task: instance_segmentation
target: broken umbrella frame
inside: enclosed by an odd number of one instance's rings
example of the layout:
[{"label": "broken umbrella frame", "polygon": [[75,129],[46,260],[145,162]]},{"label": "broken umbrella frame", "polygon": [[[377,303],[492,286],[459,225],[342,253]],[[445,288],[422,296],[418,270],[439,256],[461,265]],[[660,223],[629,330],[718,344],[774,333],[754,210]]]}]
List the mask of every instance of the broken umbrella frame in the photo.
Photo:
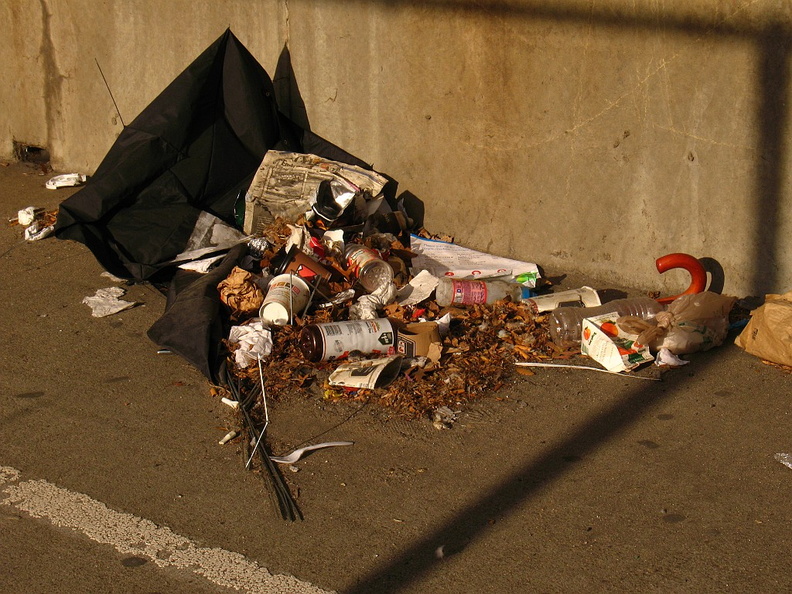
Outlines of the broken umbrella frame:
[{"label": "broken umbrella frame", "polygon": [[[254,457],[258,453],[268,491],[283,519],[293,521],[302,519],[302,515],[275,463],[272,459],[265,442],[266,430],[269,424],[269,418],[261,359],[257,361],[260,381],[247,391],[239,379],[233,376],[227,364],[224,368],[224,379],[241,413],[246,435],[244,442],[245,446],[246,469],[250,469]],[[259,429],[250,415],[260,396],[266,413],[264,425]],[[302,315],[306,313],[316,292],[325,297],[318,289],[321,278],[317,276],[309,285],[312,289]],[[293,323],[293,304],[290,290],[290,323]],[[253,443],[252,452],[249,446]],[[290,278],[294,277],[292,272]]]},{"label": "broken umbrella frame", "polygon": [[[174,257],[186,251],[198,220],[206,212],[231,225],[236,219],[235,200],[250,184],[266,153],[271,150],[296,151],[370,169],[368,164],[289,119],[278,109],[273,81],[247,48],[228,29],[184,70],[128,125],[122,118],[124,128],[85,186],[61,203],[54,231],[57,238],[83,242],[107,271],[127,280],[161,282],[171,280],[166,311],[147,332],[163,353],[167,350],[185,358],[212,382],[225,381],[247,407],[242,409],[247,418],[257,394],[241,394],[242,387],[223,369],[222,341],[227,320],[222,317],[214,283],[236,263],[230,258],[202,278],[181,284],[171,272]],[[300,516],[280,478],[277,495],[283,516],[292,519]],[[262,434],[247,420],[251,432],[261,438]]]},{"label": "broken umbrella frame", "polygon": [[[235,378],[229,370],[225,367],[225,379],[228,387],[234,399],[239,404],[238,409],[241,413],[246,435],[244,441],[245,447],[246,469],[250,469],[251,462],[257,453],[262,467],[262,473],[270,495],[279,511],[283,519],[293,521],[302,519],[302,515],[275,463],[271,459],[265,440],[266,430],[269,422],[263,385],[263,375],[259,358],[258,364],[259,368],[260,384],[256,384],[249,390],[245,391],[239,379]],[[251,412],[261,394],[265,409],[265,423],[259,430],[251,416]],[[250,442],[254,443],[252,451],[250,449]]]}]

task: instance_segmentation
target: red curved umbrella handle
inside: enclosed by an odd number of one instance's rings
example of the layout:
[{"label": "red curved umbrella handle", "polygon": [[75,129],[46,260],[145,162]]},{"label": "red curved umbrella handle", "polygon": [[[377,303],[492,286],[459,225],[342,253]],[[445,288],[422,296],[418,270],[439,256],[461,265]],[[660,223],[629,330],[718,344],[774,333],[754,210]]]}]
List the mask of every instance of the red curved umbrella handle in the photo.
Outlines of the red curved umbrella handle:
[{"label": "red curved umbrella handle", "polygon": [[691,276],[691,282],[688,288],[682,293],[676,296],[660,298],[656,300],[664,305],[670,303],[682,295],[698,293],[702,292],[706,289],[707,281],[707,276],[706,271],[700,262],[694,257],[688,254],[682,253],[673,253],[661,257],[656,260],[656,265],[658,272],[663,273],[671,269],[682,268],[688,271]]}]

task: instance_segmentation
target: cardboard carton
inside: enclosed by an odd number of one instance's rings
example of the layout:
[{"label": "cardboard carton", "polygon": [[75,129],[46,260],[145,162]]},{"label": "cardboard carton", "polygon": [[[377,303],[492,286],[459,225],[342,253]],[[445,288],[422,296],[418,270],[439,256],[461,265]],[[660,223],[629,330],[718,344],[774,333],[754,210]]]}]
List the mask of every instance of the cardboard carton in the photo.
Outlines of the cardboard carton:
[{"label": "cardboard carton", "polygon": [[435,322],[420,322],[407,325],[398,331],[397,346],[397,352],[407,357],[415,357],[424,356],[436,363],[440,358],[442,347],[442,341],[440,336],[438,324]]},{"label": "cardboard carton", "polygon": [[616,324],[619,314],[613,312],[584,319],[582,323],[582,331],[581,352],[598,362],[609,371],[616,372],[629,371],[646,362],[654,360],[647,346],[636,342],[637,335],[628,334],[620,330]]}]

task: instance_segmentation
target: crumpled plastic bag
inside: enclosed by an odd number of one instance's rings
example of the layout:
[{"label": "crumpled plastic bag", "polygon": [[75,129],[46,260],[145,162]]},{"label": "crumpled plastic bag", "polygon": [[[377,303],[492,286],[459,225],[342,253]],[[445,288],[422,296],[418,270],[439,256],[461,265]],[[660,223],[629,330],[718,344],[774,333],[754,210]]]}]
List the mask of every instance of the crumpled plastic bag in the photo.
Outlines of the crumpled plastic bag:
[{"label": "crumpled plastic bag", "polygon": [[255,278],[253,274],[239,267],[234,267],[229,276],[217,285],[221,301],[229,307],[235,315],[257,312],[264,301],[264,296],[262,291],[255,282]]},{"label": "crumpled plastic bag", "polygon": [[666,310],[657,314],[654,319],[644,320],[630,316],[617,319],[617,325],[625,331],[639,334],[637,342],[648,345],[654,353],[664,348],[676,355],[687,354],[706,350],[722,344],[728,334],[729,326],[729,314],[737,298],[706,291],[701,293],[682,295],[667,306]]},{"label": "crumpled plastic bag", "polygon": [[763,305],[754,310],[748,323],[741,333],[735,338],[735,344],[747,352],[765,360],[784,365],[792,366],[792,290],[782,295],[768,294]]}]

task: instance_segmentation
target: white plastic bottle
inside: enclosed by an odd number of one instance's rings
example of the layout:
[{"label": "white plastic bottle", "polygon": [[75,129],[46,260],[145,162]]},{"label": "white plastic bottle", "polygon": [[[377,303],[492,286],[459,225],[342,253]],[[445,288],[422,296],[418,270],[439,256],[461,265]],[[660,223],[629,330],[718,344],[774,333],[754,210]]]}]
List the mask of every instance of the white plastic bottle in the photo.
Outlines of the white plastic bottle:
[{"label": "white plastic bottle", "polygon": [[435,294],[437,304],[441,306],[456,305],[490,304],[510,296],[513,301],[518,302],[533,296],[533,291],[529,288],[517,283],[498,280],[465,280],[442,278],[438,284]]},{"label": "white plastic bottle", "polygon": [[360,283],[366,291],[372,292],[393,280],[393,268],[386,262],[380,258],[379,253],[374,250],[359,244],[350,244],[346,246],[344,254],[350,268]]},{"label": "white plastic bottle", "polygon": [[596,307],[581,308],[577,307],[563,307],[553,310],[549,317],[549,328],[551,337],[554,343],[563,348],[569,348],[580,344],[582,319],[613,312],[617,312],[619,316],[635,316],[645,319],[651,319],[658,313],[664,310],[664,306],[654,299],[647,297],[638,297],[615,300]]}]

